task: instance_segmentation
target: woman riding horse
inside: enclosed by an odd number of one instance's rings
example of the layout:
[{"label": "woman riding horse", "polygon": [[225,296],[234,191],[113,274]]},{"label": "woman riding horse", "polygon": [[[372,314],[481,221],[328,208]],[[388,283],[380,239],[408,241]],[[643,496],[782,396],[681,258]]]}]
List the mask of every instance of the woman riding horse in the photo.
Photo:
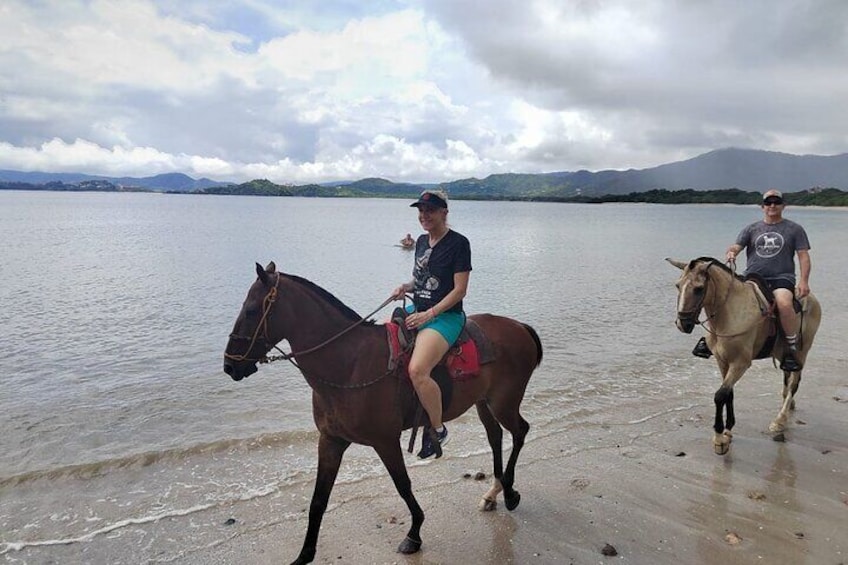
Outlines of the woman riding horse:
[{"label": "woman riding horse", "polygon": [[403,299],[407,292],[413,292],[413,312],[404,320],[408,329],[418,329],[408,370],[412,383],[436,433],[435,437],[440,445],[436,448],[429,433],[423,433],[423,446],[417,457],[424,459],[441,456],[441,447],[447,443],[448,433],[442,422],[442,401],[440,389],[431,376],[431,372],[458,338],[465,324],[462,302],[467,290],[471,268],[471,251],[468,239],[447,226],[447,195],[441,191],[425,190],[411,207],[417,207],[420,224],[427,233],[419,237],[416,243],[413,279],[397,287],[391,295],[396,299]]}]

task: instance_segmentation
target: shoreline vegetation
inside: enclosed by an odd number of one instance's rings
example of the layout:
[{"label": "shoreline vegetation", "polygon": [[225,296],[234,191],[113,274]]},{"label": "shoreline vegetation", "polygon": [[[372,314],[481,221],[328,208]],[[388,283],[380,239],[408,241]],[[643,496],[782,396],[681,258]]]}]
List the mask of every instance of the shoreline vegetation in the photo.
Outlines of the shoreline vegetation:
[{"label": "shoreline vegetation", "polygon": [[[264,179],[238,184],[229,184],[189,191],[167,191],[135,186],[119,185],[106,180],[84,181],[77,183],[53,182],[41,184],[22,182],[0,182],[0,190],[87,192],[145,192],[196,195],[226,195],[284,197],[402,198],[417,196],[425,186],[393,183],[382,179],[366,179],[347,184],[332,186],[315,185],[280,185]],[[759,204],[761,197],[761,191],[747,191],[736,188],[708,190],[680,189],[654,189],[623,194],[608,194],[593,196],[578,194],[567,195],[547,193],[543,191],[498,190],[487,186],[485,190],[475,191],[464,190],[453,192],[448,184],[439,187],[447,190],[453,200],[579,203],[599,204],[604,203],[701,204],[735,204],[742,205]],[[848,207],[848,192],[835,188],[815,188],[793,192],[784,192],[784,198],[789,205],[797,206]]]}]

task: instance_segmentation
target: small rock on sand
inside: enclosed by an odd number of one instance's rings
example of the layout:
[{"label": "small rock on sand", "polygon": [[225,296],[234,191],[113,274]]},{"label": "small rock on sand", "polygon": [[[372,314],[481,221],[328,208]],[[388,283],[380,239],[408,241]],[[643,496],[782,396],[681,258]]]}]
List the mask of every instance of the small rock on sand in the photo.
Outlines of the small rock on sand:
[{"label": "small rock on sand", "polygon": [[758,501],[765,500],[767,496],[763,493],[758,491],[750,491],[747,493],[747,497],[752,500]]},{"label": "small rock on sand", "polygon": [[608,543],[602,548],[601,553],[606,556],[614,556],[618,555],[618,553],[615,547]]}]

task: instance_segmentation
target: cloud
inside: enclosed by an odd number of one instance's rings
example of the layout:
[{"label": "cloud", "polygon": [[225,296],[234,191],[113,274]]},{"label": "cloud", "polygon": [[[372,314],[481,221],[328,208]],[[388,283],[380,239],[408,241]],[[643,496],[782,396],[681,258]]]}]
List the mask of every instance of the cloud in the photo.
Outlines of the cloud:
[{"label": "cloud", "polygon": [[376,176],[399,181],[431,182],[503,172],[535,172],[651,166],[731,145],[800,153],[834,154],[846,151],[848,118],[842,109],[848,83],[844,76],[848,6],[840,2],[718,2],[492,0],[484,7],[469,0],[385,0],[369,3],[329,0],[323,3],[246,0],[220,4],[188,0],[67,0],[59,3],[6,0],[0,6],[0,164],[11,169],[72,170],[97,174],[145,175],[171,171],[236,181],[262,177],[281,182],[318,182]]}]

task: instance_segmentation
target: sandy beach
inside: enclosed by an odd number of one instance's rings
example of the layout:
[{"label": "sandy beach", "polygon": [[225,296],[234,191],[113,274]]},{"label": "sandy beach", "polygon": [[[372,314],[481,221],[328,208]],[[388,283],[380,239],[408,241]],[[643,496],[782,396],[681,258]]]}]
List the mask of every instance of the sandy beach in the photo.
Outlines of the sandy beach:
[{"label": "sandy beach", "polygon": [[[836,374],[806,380],[784,442],[776,442],[765,431],[778,406],[775,371],[761,364],[737,388],[737,424],[730,454],[715,456],[710,446],[711,398],[696,406],[680,407],[670,400],[637,410],[637,405],[626,405],[607,422],[573,431],[566,424],[528,443],[519,462],[516,485],[522,496],[519,508],[509,513],[501,502],[495,512],[483,513],[476,508],[491,479],[489,454],[452,458],[449,445],[444,459],[410,466],[414,490],[425,512],[422,552],[408,557],[395,552],[408,527],[409,514],[386,474],[336,486],[321,531],[315,563],[486,564],[606,563],[669,564],[783,563],[838,564],[848,561],[845,527],[848,521],[848,387]],[[33,546],[5,554],[7,562],[102,563],[268,564],[289,563],[298,555],[306,527],[312,482],[246,501],[127,527],[77,543],[44,547]],[[125,549],[137,536],[147,541],[144,553],[127,555]],[[603,555],[608,544],[617,555]],[[483,481],[474,478],[479,471],[487,475]],[[455,436],[456,443],[472,439]]]},{"label": "sandy beach", "polygon": [[[488,485],[463,475],[489,469],[486,455],[463,461],[443,460],[411,470],[416,493],[428,517],[422,531],[424,543],[421,553],[407,558],[394,552],[405,535],[409,516],[387,477],[338,487],[333,496],[334,508],[324,519],[316,563],[407,563],[411,564],[498,563],[569,563],[722,564],[733,563],[840,564],[848,560],[848,541],[844,535],[848,518],[848,444],[844,431],[848,425],[848,397],[836,401],[832,395],[809,400],[808,408],[800,409],[785,442],[779,443],[753,425],[757,422],[767,425],[768,410],[758,410],[739,425],[730,455],[715,456],[709,447],[707,414],[700,408],[672,416],[680,425],[670,432],[638,434],[618,444],[611,429],[609,445],[588,451],[563,449],[581,440],[557,434],[529,446],[529,463],[519,467],[518,486],[523,497],[520,506],[510,514],[501,503],[494,513],[480,513],[475,506]],[[238,516],[231,541],[187,557],[186,563],[243,563],[257,564],[290,562],[298,553],[306,525],[305,517],[252,530],[258,515]],[[602,550],[609,543],[618,555],[604,556]],[[301,493],[305,509],[309,493]]]}]

